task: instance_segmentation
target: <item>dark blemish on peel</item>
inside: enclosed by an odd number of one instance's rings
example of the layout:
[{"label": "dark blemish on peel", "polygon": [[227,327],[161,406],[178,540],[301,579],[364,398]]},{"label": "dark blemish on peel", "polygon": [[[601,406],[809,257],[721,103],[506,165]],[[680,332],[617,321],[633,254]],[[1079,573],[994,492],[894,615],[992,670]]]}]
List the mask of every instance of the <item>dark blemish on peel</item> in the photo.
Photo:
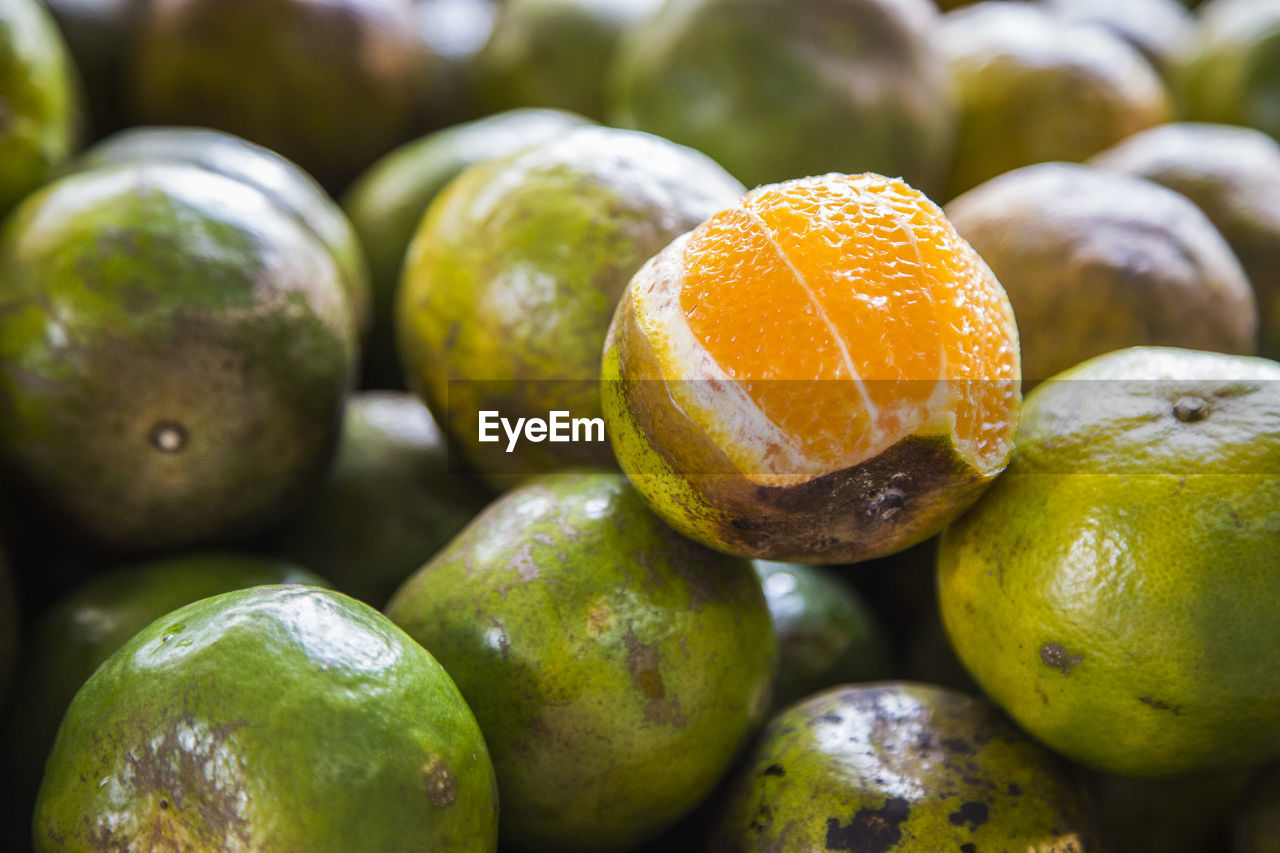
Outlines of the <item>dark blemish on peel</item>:
[{"label": "dark blemish on peel", "polygon": [[1176,715],[1180,715],[1180,706],[1172,705],[1161,700],[1143,696],[1144,697],[1137,697],[1140,702],[1156,710],[1169,711]]},{"label": "dark blemish on peel", "polygon": [[956,826],[970,824],[970,831],[974,831],[989,821],[989,809],[986,803],[969,801],[962,804],[959,809],[948,816],[949,823]]},{"label": "dark blemish on peel", "polygon": [[863,808],[856,813],[849,824],[842,826],[837,818],[828,818],[825,845],[827,850],[855,853],[885,853],[890,850],[901,840],[902,834],[900,826],[910,816],[910,806],[905,798],[895,797],[887,800],[880,809]]},{"label": "dark blemish on peel", "polygon": [[1081,654],[1072,655],[1061,645],[1057,643],[1046,643],[1040,647],[1040,658],[1046,666],[1060,671],[1065,675],[1069,675],[1073,669],[1083,661],[1085,655]]}]

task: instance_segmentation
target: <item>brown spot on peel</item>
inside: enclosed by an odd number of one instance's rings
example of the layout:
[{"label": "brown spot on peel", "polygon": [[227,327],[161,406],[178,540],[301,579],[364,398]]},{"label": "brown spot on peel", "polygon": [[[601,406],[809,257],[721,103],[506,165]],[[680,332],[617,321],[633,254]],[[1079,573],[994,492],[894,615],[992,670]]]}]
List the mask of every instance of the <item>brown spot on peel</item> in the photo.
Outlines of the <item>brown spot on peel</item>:
[{"label": "brown spot on peel", "polygon": [[656,646],[641,642],[635,635],[633,629],[629,627],[625,639],[627,650],[627,664],[634,686],[645,696],[645,720],[648,722],[683,727],[687,724],[676,697],[667,697],[659,666],[659,654]]},{"label": "brown spot on peel", "polygon": [[438,808],[444,808],[453,803],[456,798],[456,778],[447,765],[438,757],[434,757],[424,768],[424,779],[427,792],[432,804]]},{"label": "brown spot on peel", "polygon": [[895,847],[902,838],[901,824],[910,816],[910,805],[904,797],[889,798],[880,809],[863,808],[858,811],[848,825],[841,825],[837,818],[828,818],[825,845],[827,850],[855,853],[885,853]]},{"label": "brown spot on peel", "polygon": [[1065,675],[1069,675],[1073,669],[1083,661],[1085,655],[1081,654],[1072,655],[1061,645],[1057,643],[1046,643],[1040,647],[1040,658],[1045,665],[1053,669],[1057,669]]}]

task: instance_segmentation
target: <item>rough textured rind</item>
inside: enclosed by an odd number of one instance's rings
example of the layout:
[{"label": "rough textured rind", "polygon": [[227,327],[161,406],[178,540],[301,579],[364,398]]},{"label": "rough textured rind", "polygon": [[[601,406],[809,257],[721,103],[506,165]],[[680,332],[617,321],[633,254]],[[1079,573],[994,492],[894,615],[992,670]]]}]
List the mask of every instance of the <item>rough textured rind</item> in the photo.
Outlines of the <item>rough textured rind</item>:
[{"label": "rough textured rind", "polygon": [[1251,769],[1280,756],[1280,670],[1257,662],[1280,659],[1280,625],[1275,616],[1280,594],[1280,429],[1280,364],[1266,360],[1166,348],[1133,348],[1097,357],[1045,383],[1028,395],[1011,465],[973,509],[944,532],[937,563],[942,618],[958,656],[984,690],[1033,736],[1075,761],[1115,774],[1153,778]]},{"label": "rough textured rind", "polygon": [[449,676],[429,654],[373,609],[336,593],[305,586],[264,586],[208,598],[172,612],[149,625],[103,664],[72,701],[49,761],[35,814],[35,853],[93,853],[122,850],[209,850],[265,853],[435,850],[492,853],[496,848],[497,793],[490,761],[476,722]]},{"label": "rough textured rind", "polygon": [[938,687],[906,683],[879,683],[831,689],[792,706],[774,717],[730,785],[722,817],[709,843],[712,853],[806,853],[824,851],[887,853],[914,851],[1033,851],[1037,853],[1088,853],[1099,849],[1081,790],[1065,764],[1020,731],[987,702]]},{"label": "rough textured rind", "polygon": [[1256,301],[1247,278],[1232,250],[1207,217],[1187,198],[1148,180],[1078,164],[1041,162],[1002,174],[954,199],[945,210],[958,231],[984,257],[1005,288],[1022,332],[1023,376],[1036,383],[1097,355],[1131,345],[1175,346],[1247,355],[1255,352],[1258,322]]},{"label": "rough textured rind", "polygon": [[1268,358],[1280,358],[1280,144],[1263,132],[1244,127],[1192,122],[1164,124],[1128,138],[1091,159],[1090,165],[1140,176],[1187,196],[1202,210],[1231,247],[1252,284],[1259,311],[1258,354]]},{"label": "rough textured rind", "polygon": [[299,499],[329,463],[356,361],[355,328],[335,263],[313,234],[252,187],[192,166],[161,164],[116,166],[68,176],[28,198],[0,232],[0,455],[8,469],[32,484],[63,518],[101,544],[148,551],[245,534],[276,519]]},{"label": "rough textured rind", "polygon": [[600,349],[616,304],[630,277],[654,252],[741,196],[742,186],[704,155],[646,134],[607,128],[579,128],[534,148],[469,167],[432,203],[408,251],[396,311],[399,350],[409,387],[419,393],[473,465],[485,476],[523,475],[579,464],[612,465],[606,442],[523,443],[510,455],[504,442],[478,442],[478,411],[491,409],[507,419],[545,417],[553,410],[567,411],[575,418],[599,418]]},{"label": "rough textured rind", "polygon": [[552,109],[517,109],[442,129],[390,151],[360,175],[346,192],[341,201],[368,259],[372,297],[372,328],[362,360],[368,387],[402,387],[404,383],[395,347],[394,304],[406,252],[416,230],[432,200],[458,173],[482,160],[508,156],[521,149],[540,144],[586,123],[580,116]]},{"label": "rough textured rind", "polygon": [[189,0],[158,0],[146,4],[138,20],[127,89],[136,123],[209,126],[235,133],[289,157],[331,188],[339,188],[388,149],[423,132],[434,69],[424,41],[416,34],[414,4],[409,0]]},{"label": "rough textured rind", "polygon": [[71,168],[78,171],[122,164],[141,164],[161,162],[187,163],[245,183],[261,191],[283,211],[293,216],[313,233],[332,254],[351,302],[357,326],[363,335],[369,333],[372,317],[372,297],[365,258],[355,231],[342,211],[311,176],[294,163],[268,149],[228,133],[203,128],[181,127],[141,127],[121,131],[77,156]]},{"label": "rough textured rind", "polygon": [[695,806],[718,780],[738,748],[765,716],[776,655],[776,641],[759,582],[748,562],[724,556],[682,538],[661,522],[620,474],[575,473],[540,477],[500,498],[400,589],[386,612],[444,663],[474,710],[489,744],[502,793],[503,847],[543,852],[627,850],[654,836]]},{"label": "rough textured rind", "polygon": [[0,733],[0,765],[5,767],[12,810],[4,813],[31,815],[42,772],[60,722],[74,695],[98,666],[142,628],[172,610],[208,596],[257,585],[294,583],[327,586],[327,582],[299,566],[271,559],[227,553],[197,553],[162,559],[93,576],[35,618],[24,636],[23,656],[15,683],[23,699],[5,717]]},{"label": "rough textured rind", "polygon": [[625,34],[614,61],[611,123],[655,133],[708,153],[749,186],[828,172],[870,170],[904,177],[914,185],[936,190],[944,177],[954,134],[955,112],[944,64],[934,45],[937,12],[931,3],[914,0],[760,0],[746,4],[728,0],[673,0]]},{"label": "rough textured rind", "polygon": [[941,198],[951,198],[997,175],[1033,163],[1052,161],[1081,161],[1133,133],[1171,119],[1171,100],[1160,77],[1137,49],[1103,26],[1071,20],[1035,4],[993,2],[979,4],[944,15],[938,31],[939,53],[944,56],[960,105],[959,131],[946,192]]},{"label": "rough textured rind", "polygon": [[79,133],[80,99],[75,80],[75,71],[65,43],[47,9],[39,0],[7,0],[0,8],[0,112],[0,216],[4,215],[26,195],[51,177],[55,169],[74,151]]}]

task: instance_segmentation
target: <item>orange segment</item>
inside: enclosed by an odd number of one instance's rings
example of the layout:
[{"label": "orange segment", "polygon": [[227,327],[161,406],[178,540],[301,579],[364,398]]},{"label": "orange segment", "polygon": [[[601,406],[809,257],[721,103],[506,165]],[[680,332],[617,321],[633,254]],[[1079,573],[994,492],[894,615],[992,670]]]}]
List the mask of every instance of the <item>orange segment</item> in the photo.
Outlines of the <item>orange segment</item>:
[{"label": "orange segment", "polygon": [[1017,339],[1005,292],[973,250],[958,236],[937,205],[899,180],[869,174],[822,176],[759,188],[691,233],[684,251],[679,307],[695,340],[727,375],[738,382],[762,413],[795,441],[809,459],[844,467],[876,454],[905,436],[948,425],[962,454],[985,467],[1002,464],[1015,423],[1019,372]]}]

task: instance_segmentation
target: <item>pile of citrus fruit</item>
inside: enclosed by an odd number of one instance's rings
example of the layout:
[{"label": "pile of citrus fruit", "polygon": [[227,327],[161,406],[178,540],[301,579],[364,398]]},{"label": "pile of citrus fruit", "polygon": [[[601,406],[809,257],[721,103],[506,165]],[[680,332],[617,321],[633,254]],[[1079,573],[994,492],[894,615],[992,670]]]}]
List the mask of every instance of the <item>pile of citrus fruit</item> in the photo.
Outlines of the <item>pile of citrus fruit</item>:
[{"label": "pile of citrus fruit", "polygon": [[0,851],[112,851],[892,853],[1280,853],[1280,361],[1280,1],[1245,0],[0,0]]}]

